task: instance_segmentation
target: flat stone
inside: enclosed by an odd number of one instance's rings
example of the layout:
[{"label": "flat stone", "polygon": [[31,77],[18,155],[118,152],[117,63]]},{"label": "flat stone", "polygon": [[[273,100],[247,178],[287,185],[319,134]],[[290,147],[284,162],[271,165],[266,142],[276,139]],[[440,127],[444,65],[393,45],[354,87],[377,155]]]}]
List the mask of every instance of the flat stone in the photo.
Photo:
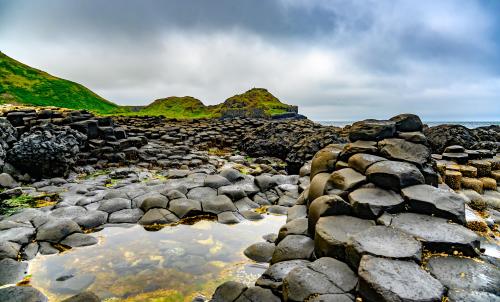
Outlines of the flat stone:
[{"label": "flat stone", "polygon": [[342,166],[348,166],[348,163],[346,163],[350,157],[360,153],[373,154],[378,153],[377,142],[375,141],[369,141],[359,140],[345,145],[340,155],[339,154],[339,159],[336,163],[336,168],[340,168]]},{"label": "flat stone", "polygon": [[55,209],[50,212],[50,216],[58,218],[61,218],[74,219],[81,216],[85,215],[87,211],[85,208],[78,206],[67,206],[69,207],[64,207]]},{"label": "flat stone", "polygon": [[226,178],[222,176],[218,175],[207,175],[207,176],[204,180],[204,186],[209,187],[215,189],[217,189],[222,186],[226,186],[231,184],[231,182]]},{"label": "flat stone", "polygon": [[396,215],[392,218],[390,226],[403,231],[413,236],[422,241],[425,249],[435,252],[439,252],[452,253],[456,250],[470,256],[475,256],[479,247],[479,236],[472,231],[458,224],[450,223],[445,219],[421,214],[407,213],[401,213]]},{"label": "flat stone", "polygon": [[446,153],[446,152],[442,154],[442,159],[447,160],[453,161],[459,163],[464,164],[468,161],[469,157],[467,153]]},{"label": "flat stone", "polygon": [[398,191],[402,188],[414,185],[426,183],[424,177],[417,167],[412,164],[408,163],[393,161],[383,161],[372,164],[366,171],[367,180],[382,188]]},{"label": "flat stone", "polygon": [[298,218],[300,219],[293,220],[287,223],[281,227],[278,233],[278,237],[276,241],[276,243],[278,243],[282,240],[289,235],[308,235],[308,219],[306,218]]},{"label": "flat stone", "polygon": [[47,302],[48,298],[39,291],[31,286],[13,286],[9,287],[0,288],[0,301],[5,302]]},{"label": "flat stone", "polygon": [[98,243],[98,239],[93,236],[88,234],[76,233],[66,237],[65,239],[61,241],[61,244],[72,247],[90,246]]},{"label": "flat stone", "polygon": [[233,183],[240,180],[244,179],[244,175],[238,171],[232,168],[225,168],[220,171],[220,176],[224,177]]},{"label": "flat stone", "polygon": [[240,219],[236,216],[234,212],[228,211],[227,211],[217,214],[217,216],[218,222],[224,224],[232,224],[239,223],[240,221]]},{"label": "flat stone", "polygon": [[218,195],[226,195],[232,199],[234,201],[236,201],[243,198],[247,196],[246,192],[240,186],[236,185],[230,185],[228,186],[223,186],[218,188]]},{"label": "flat stone", "polygon": [[377,120],[371,119],[360,121],[353,123],[349,130],[349,140],[352,142],[360,140],[364,140],[367,141],[371,140],[378,141],[382,139],[394,136],[396,129],[396,123],[392,121]]},{"label": "flat stone", "polygon": [[63,239],[67,236],[74,233],[82,233],[80,226],[72,220],[66,219],[52,219],[40,226],[37,230],[36,237],[37,241],[46,241],[56,243]]},{"label": "flat stone", "polygon": [[333,172],[330,176],[329,183],[334,187],[341,190],[351,190],[357,187],[366,182],[366,177],[362,174],[353,169],[349,168],[344,168]]},{"label": "flat stone", "polygon": [[161,208],[155,208],[148,210],[141,218],[138,222],[138,223],[142,225],[164,224],[168,224],[176,222],[179,220],[173,213],[165,209]]},{"label": "flat stone", "polygon": [[301,266],[305,266],[310,262],[306,260],[290,260],[276,263],[270,266],[258,279],[255,284],[262,287],[269,288],[274,291],[282,291],[283,280],[288,274],[291,270],[297,267]]},{"label": "flat stone", "polygon": [[234,202],[234,204],[238,210],[239,211],[249,210],[259,208],[261,205],[258,204],[247,197],[246,197]]},{"label": "flat stone", "polygon": [[217,196],[217,190],[209,187],[198,187],[190,190],[186,195],[188,199],[198,200],[209,199],[213,198]]},{"label": "flat stone", "polygon": [[250,259],[255,261],[258,262],[269,262],[271,259],[275,249],[275,245],[274,243],[264,242],[259,242],[251,245],[244,250],[244,255]]},{"label": "flat stone", "polygon": [[277,246],[272,257],[271,263],[275,263],[288,260],[306,259],[310,259],[314,250],[314,241],[307,236],[299,235],[289,235],[279,242]]},{"label": "flat stone", "polygon": [[370,154],[360,153],[358,153],[353,155],[349,158],[348,163],[349,167],[359,172],[360,173],[364,174],[367,168],[373,164],[377,162],[384,161],[388,159],[382,157]]},{"label": "flat stone", "polygon": [[307,206],[305,205],[298,205],[298,204],[289,208],[287,212],[287,222],[289,222],[296,219],[302,218],[306,218],[307,216]]},{"label": "flat stone", "polygon": [[251,210],[245,210],[239,212],[245,219],[253,221],[258,220],[260,220],[264,218],[265,217],[261,214]]},{"label": "flat stone", "polygon": [[0,241],[0,260],[6,258],[17,259],[19,252],[21,248],[21,245],[17,243],[8,241]]},{"label": "flat stone", "polygon": [[121,198],[111,198],[113,199],[108,199],[101,201],[99,206],[97,210],[102,211],[109,213],[111,213],[125,209],[130,209],[131,207],[131,201],[127,199]]},{"label": "flat stone", "polygon": [[247,286],[241,283],[232,281],[227,281],[222,284],[218,286],[213,295],[211,301],[214,302],[234,302],[247,288]]},{"label": "flat stone", "polygon": [[141,209],[135,208],[133,209],[125,209],[114,212],[109,215],[109,219],[108,219],[110,223],[135,223],[139,221],[144,214],[144,213]]},{"label": "flat stone", "polygon": [[161,208],[166,209],[168,204],[168,198],[158,193],[155,194],[151,195],[150,195],[143,200],[139,207],[145,212],[153,208]]},{"label": "flat stone", "polygon": [[395,138],[385,139],[378,143],[379,148],[382,155],[391,159],[404,161],[412,163],[420,167],[430,159],[430,152],[429,148],[424,145],[410,142],[403,139]]},{"label": "flat stone", "polygon": [[353,267],[358,267],[361,259],[363,255],[370,255],[380,257],[409,260],[420,261],[422,254],[422,247],[421,243],[411,236],[399,230],[384,226],[374,226],[352,236],[350,241],[347,246],[346,251],[347,258]]},{"label": "flat stone", "polygon": [[421,301],[438,302],[442,299],[445,289],[443,285],[415,263],[408,261],[394,260],[369,256],[363,256],[359,266],[359,282],[358,293],[365,299],[369,301]]},{"label": "flat stone", "polygon": [[337,195],[324,195],[317,198],[311,203],[309,207],[308,222],[308,229],[310,234],[313,235],[314,233],[316,224],[320,217],[328,216],[345,215],[349,215],[352,210],[350,204],[345,201],[344,199]]},{"label": "flat stone", "polygon": [[345,249],[350,239],[350,237],[375,225],[375,222],[370,220],[366,220],[350,216],[329,216],[327,217],[321,217],[316,224],[316,233],[314,242],[315,248],[315,255],[318,257],[331,257],[342,260],[345,259]]},{"label": "flat stone", "polygon": [[35,228],[31,227],[17,227],[9,229],[1,231],[0,232],[0,242],[9,241],[14,242],[20,244],[27,244],[35,234]]},{"label": "flat stone", "polygon": [[451,289],[460,289],[480,291],[489,292],[496,295],[500,295],[500,269],[491,264],[475,259],[461,257],[447,256],[435,256],[430,258],[426,266],[432,275],[439,280],[442,284]]},{"label": "flat stone", "polygon": [[459,289],[452,289],[448,291],[448,301],[451,302],[500,302],[500,296],[495,295],[491,293],[487,292],[469,290]]},{"label": "flat stone", "polygon": [[262,301],[271,302],[279,302],[282,300],[281,299],[273,294],[271,290],[262,288],[257,286],[255,287],[251,287],[244,291],[235,301],[236,302],[258,302]]},{"label": "flat stone", "polygon": [[296,198],[292,197],[288,195],[283,195],[279,198],[278,203],[278,205],[289,207],[290,207],[294,206],[296,202]]},{"label": "flat stone", "polygon": [[444,149],[444,153],[464,153],[466,151],[465,148],[459,145],[450,145],[452,146],[448,146]]},{"label": "flat stone", "polygon": [[14,284],[22,280],[26,274],[28,269],[28,262],[19,262],[9,258],[5,258],[7,259],[0,260],[0,286],[8,284]]},{"label": "flat stone", "polygon": [[182,218],[197,215],[202,212],[201,204],[200,202],[196,200],[186,199],[174,199],[169,202],[169,210],[174,213],[177,217]]},{"label": "flat stone", "polygon": [[411,211],[430,215],[434,215],[452,220],[465,225],[465,199],[460,195],[450,191],[439,189],[429,185],[415,185],[402,189],[402,194],[408,202],[411,208]]},{"label": "flat stone", "polygon": [[326,256],[304,266],[298,266],[291,270],[288,275],[284,278],[283,284],[283,295],[286,301],[307,301],[315,296],[325,294],[340,294],[352,291],[356,287],[357,281],[357,275],[344,263],[335,259],[327,257]]},{"label": "flat stone", "polygon": [[359,188],[348,195],[350,203],[356,216],[366,219],[375,219],[385,212],[393,213],[404,210],[404,199],[398,194],[391,190],[386,190],[379,188]]},{"label": "flat stone", "polygon": [[217,214],[228,211],[237,211],[237,208],[229,197],[225,195],[220,195],[218,196],[211,196],[206,198],[208,199],[203,199],[201,202],[201,206],[203,211],[208,213]]},{"label": "flat stone", "polygon": [[82,216],[76,217],[74,220],[79,226],[85,229],[90,229],[95,228],[107,222],[108,214],[108,213],[101,211],[94,210],[92,211],[88,211]]},{"label": "flat stone", "polygon": [[425,135],[421,132],[420,132],[414,131],[416,132],[397,132],[396,135],[397,137],[413,143],[427,145],[427,139]]}]

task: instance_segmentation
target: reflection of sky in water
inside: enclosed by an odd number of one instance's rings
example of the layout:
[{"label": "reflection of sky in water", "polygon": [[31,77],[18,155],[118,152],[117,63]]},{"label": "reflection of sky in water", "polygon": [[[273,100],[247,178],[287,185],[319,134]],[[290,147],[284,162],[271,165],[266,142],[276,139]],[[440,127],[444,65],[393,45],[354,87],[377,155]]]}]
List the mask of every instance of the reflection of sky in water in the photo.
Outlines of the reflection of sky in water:
[{"label": "reflection of sky in water", "polygon": [[173,298],[165,301],[188,301],[199,292],[209,296],[216,286],[227,279],[234,279],[252,284],[265,267],[258,264],[253,264],[241,253],[248,245],[261,240],[262,235],[278,231],[280,226],[285,223],[285,216],[267,216],[261,221],[245,221],[235,225],[226,225],[211,221],[200,221],[192,225],[180,225],[173,227],[166,227],[156,232],[148,232],[138,225],[127,228],[119,227],[110,227],[93,234],[101,239],[98,245],[76,248],[58,255],[40,256],[30,262],[31,284],[45,292],[51,299],[56,301],[87,289],[95,293],[102,298],[130,298],[126,301],[146,301],[155,295],[168,295]]}]

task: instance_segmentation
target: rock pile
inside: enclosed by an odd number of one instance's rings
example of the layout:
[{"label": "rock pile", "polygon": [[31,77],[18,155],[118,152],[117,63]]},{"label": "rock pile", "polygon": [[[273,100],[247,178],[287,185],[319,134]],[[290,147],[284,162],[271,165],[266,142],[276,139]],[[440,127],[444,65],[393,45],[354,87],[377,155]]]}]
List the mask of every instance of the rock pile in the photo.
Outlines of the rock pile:
[{"label": "rock pile", "polygon": [[287,222],[275,238],[267,237],[268,243],[259,243],[248,248],[244,253],[256,261],[269,260],[270,266],[257,281],[254,287],[248,288],[240,283],[226,282],[219,287],[212,298],[213,302],[240,301],[353,301],[358,297],[366,301],[441,301],[446,296],[452,301],[497,301],[499,293],[500,271],[493,260],[480,253],[480,236],[464,226],[466,219],[466,199],[451,190],[437,188],[438,176],[431,168],[431,152],[427,146],[420,119],[413,115],[399,115],[387,121],[368,120],[356,123],[350,128],[349,137],[351,142],[343,145],[332,144],[317,152],[309,167],[301,168],[301,175],[310,175],[311,185],[302,192],[294,206],[289,209]]},{"label": "rock pile", "polygon": [[500,126],[494,126],[480,127],[472,129],[459,125],[441,125],[433,127],[427,128],[424,131],[427,137],[433,153],[441,154],[447,146],[458,145],[462,146],[467,149],[475,150],[480,149],[487,149],[495,153],[500,152]]}]

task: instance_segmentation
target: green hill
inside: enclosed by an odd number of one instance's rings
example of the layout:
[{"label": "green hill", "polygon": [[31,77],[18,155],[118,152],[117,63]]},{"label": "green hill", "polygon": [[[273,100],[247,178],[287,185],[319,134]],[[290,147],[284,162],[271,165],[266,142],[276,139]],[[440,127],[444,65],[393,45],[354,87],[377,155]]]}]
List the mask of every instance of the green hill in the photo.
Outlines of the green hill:
[{"label": "green hill", "polygon": [[53,106],[74,109],[85,109],[100,113],[110,113],[116,110],[119,106],[104,99],[82,85],[66,80],[58,78],[40,70],[30,67],[15,60],[0,52],[0,104],[7,103],[41,106]]},{"label": "green hill", "polygon": [[282,103],[280,100],[263,88],[254,88],[245,92],[245,93],[236,95],[229,98],[220,105],[219,105],[221,112],[234,110],[238,111],[242,110],[248,112],[256,111],[261,112],[263,111],[265,115],[269,116],[291,112],[297,112],[297,107]]},{"label": "green hill", "polygon": [[199,100],[190,96],[180,97],[174,96],[156,100],[136,113],[143,115],[163,115],[168,118],[175,118],[179,119],[188,118],[209,118],[213,117],[213,111],[211,106],[206,106]]}]

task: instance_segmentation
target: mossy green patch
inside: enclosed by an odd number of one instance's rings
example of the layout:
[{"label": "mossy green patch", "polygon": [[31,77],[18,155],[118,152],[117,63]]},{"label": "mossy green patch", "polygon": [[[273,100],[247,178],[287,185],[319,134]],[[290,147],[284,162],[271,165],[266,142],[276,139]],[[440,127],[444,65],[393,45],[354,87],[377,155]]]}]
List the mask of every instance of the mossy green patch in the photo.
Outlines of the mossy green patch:
[{"label": "mossy green patch", "polygon": [[32,196],[26,195],[25,196],[24,194],[19,196],[10,198],[6,200],[0,201],[0,214],[3,215],[9,215],[13,213],[22,208],[34,207],[36,204],[36,200]]},{"label": "mossy green patch", "polygon": [[0,104],[8,103],[41,106],[53,106],[72,109],[85,109],[99,113],[109,113],[117,110],[119,106],[104,99],[85,87],[79,84],[53,76],[47,73],[21,63],[0,52]]}]

